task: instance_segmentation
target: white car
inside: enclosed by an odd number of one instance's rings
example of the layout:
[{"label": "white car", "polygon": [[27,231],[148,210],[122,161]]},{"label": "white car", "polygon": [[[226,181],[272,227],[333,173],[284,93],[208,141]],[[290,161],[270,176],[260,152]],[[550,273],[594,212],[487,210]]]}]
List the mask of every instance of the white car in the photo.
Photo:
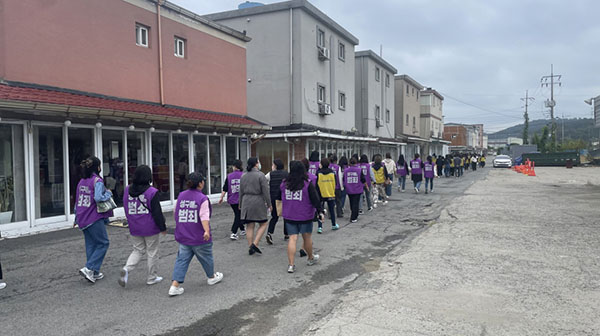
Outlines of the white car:
[{"label": "white car", "polygon": [[493,161],[493,167],[495,168],[500,167],[511,168],[512,166],[512,159],[509,157],[511,156],[503,155],[498,155]]}]

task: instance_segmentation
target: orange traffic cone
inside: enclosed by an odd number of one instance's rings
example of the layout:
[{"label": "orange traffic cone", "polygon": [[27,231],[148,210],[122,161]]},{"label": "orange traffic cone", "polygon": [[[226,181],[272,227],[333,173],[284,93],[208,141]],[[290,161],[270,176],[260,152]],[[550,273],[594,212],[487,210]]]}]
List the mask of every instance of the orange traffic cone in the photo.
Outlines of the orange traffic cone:
[{"label": "orange traffic cone", "polygon": [[535,171],[535,162],[532,162],[532,165],[530,170],[528,174],[528,176],[536,176]]}]

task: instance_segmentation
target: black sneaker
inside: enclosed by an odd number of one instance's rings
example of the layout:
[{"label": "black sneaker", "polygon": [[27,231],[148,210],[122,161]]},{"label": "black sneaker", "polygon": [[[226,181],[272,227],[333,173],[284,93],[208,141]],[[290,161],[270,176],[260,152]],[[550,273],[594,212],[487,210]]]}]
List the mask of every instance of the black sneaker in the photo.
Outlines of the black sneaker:
[{"label": "black sneaker", "polygon": [[359,210],[359,214],[362,214],[360,215],[364,214],[364,211],[363,210]]},{"label": "black sneaker", "polygon": [[308,255],[307,254],[303,249],[300,249],[299,254],[300,252],[300,257],[304,257]]},{"label": "black sneaker", "polygon": [[266,240],[269,245],[273,245],[273,241],[272,236],[270,233],[267,233],[266,238]]},{"label": "black sneaker", "polygon": [[254,250],[252,251],[254,251],[259,254],[262,254],[262,251],[254,244],[252,244],[250,248]]},{"label": "black sneaker", "polygon": [[289,235],[284,235],[284,239],[285,241],[289,240]]},{"label": "black sneaker", "polygon": [[253,248],[251,247],[253,246],[251,246],[248,251],[249,255],[253,255],[255,252]]}]

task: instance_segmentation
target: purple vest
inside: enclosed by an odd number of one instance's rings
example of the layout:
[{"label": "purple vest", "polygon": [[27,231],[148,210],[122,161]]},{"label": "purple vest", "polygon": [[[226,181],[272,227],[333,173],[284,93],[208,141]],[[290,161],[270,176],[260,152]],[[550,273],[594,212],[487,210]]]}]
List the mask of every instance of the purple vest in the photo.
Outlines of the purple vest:
[{"label": "purple vest", "polygon": [[152,218],[151,209],[151,201],[152,199],[158,191],[155,187],[150,187],[142,194],[137,197],[133,197],[129,195],[129,190],[130,186],[127,186],[124,191],[123,200],[125,214],[128,221],[129,230],[132,236],[152,236],[160,233],[160,230]]},{"label": "purple vest", "polygon": [[313,161],[309,162],[309,167],[308,172],[314,175],[316,175],[317,171],[319,168],[319,162],[317,161]]},{"label": "purple vest", "polygon": [[366,182],[368,186],[371,186],[371,174],[370,176],[371,165],[368,163],[359,163],[358,165],[362,170],[363,175],[365,175]]},{"label": "purple vest", "polygon": [[238,204],[239,202],[240,181],[243,174],[243,171],[234,171],[227,176],[228,185],[227,202],[230,204]]},{"label": "purple vest", "polygon": [[316,188],[317,184],[317,178],[318,180],[317,176],[309,172],[308,173],[309,180]]},{"label": "purple vest", "polygon": [[176,224],[175,235],[175,240],[181,244],[191,246],[195,246],[205,244],[212,242],[212,234],[208,241],[203,239],[204,231],[200,218],[200,207],[204,202],[208,202],[211,215],[212,215],[212,208],[207,196],[200,191],[195,189],[193,190],[187,190],[180,193],[177,199],[174,215]]},{"label": "purple vest", "polygon": [[410,161],[411,173],[412,174],[422,174],[422,170],[421,166],[422,162],[420,159],[418,159]]},{"label": "purple vest", "polygon": [[103,179],[94,174],[89,178],[80,180],[77,186],[76,195],[76,212],[77,222],[80,229],[83,229],[97,221],[104,218],[109,218],[114,213],[111,211],[104,213],[97,213],[97,206],[94,197],[95,182],[103,182]]},{"label": "purple vest", "polygon": [[406,176],[407,174],[406,166],[406,162],[401,166],[398,164],[396,173],[400,176]]},{"label": "purple vest", "polygon": [[340,166],[336,164],[330,164],[329,168],[331,168],[334,172],[336,179],[336,188],[334,189],[339,190],[340,188],[339,181],[338,172],[340,168]]},{"label": "purple vest", "polygon": [[304,182],[304,186],[301,190],[295,191],[291,191],[286,188],[286,182],[284,179],[280,187],[282,198],[282,215],[284,219],[298,221],[312,221],[315,215],[315,209],[311,203],[308,191],[309,184],[308,180]]},{"label": "purple vest", "polygon": [[344,187],[347,194],[361,194],[364,188],[364,184],[361,181],[361,177],[362,171],[361,167],[357,166],[349,166],[344,170],[343,177]]},{"label": "purple vest", "polygon": [[434,167],[433,163],[425,162],[424,165],[424,177],[427,178],[433,178],[434,176]]}]

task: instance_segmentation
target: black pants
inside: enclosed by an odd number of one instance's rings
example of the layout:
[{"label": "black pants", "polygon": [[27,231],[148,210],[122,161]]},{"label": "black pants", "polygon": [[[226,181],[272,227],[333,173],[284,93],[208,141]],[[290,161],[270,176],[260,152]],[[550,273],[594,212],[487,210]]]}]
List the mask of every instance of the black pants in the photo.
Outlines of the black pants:
[{"label": "black pants", "polygon": [[355,220],[358,218],[359,210],[359,206],[360,198],[361,194],[348,194],[349,200],[350,200],[351,216],[350,220]]},{"label": "black pants", "polygon": [[[271,218],[269,222],[268,233],[273,234],[277,223],[279,218],[279,214],[277,212],[276,201],[274,197],[271,197],[271,206],[272,204]],[[284,235],[288,236],[287,231],[285,224],[283,225]]]},{"label": "black pants", "polygon": [[0,280],[4,279],[3,278],[2,269],[1,262],[0,264]]},{"label": "black pants", "polygon": [[241,221],[241,212],[239,208],[239,204],[230,204],[231,207],[234,213],[234,220],[233,224],[231,228],[231,232],[234,233],[234,234],[238,232],[238,229],[243,231],[244,227]]},{"label": "black pants", "polygon": [[337,217],[343,217],[343,209],[341,203],[342,205],[342,193],[340,189],[336,189],[335,191],[335,195],[336,211]]}]

